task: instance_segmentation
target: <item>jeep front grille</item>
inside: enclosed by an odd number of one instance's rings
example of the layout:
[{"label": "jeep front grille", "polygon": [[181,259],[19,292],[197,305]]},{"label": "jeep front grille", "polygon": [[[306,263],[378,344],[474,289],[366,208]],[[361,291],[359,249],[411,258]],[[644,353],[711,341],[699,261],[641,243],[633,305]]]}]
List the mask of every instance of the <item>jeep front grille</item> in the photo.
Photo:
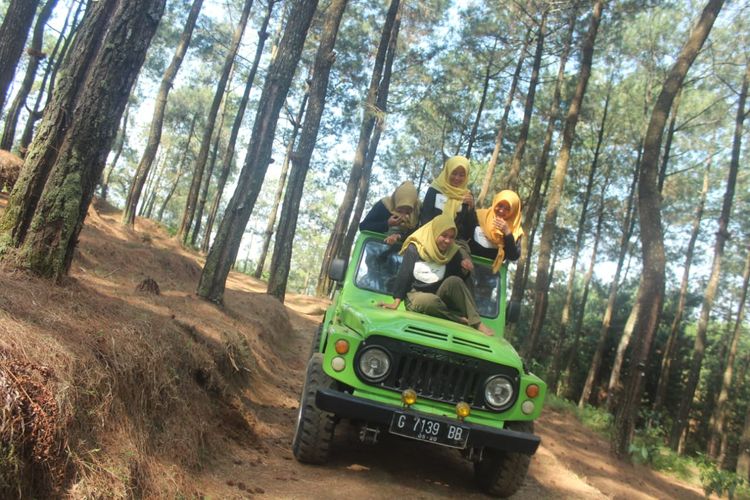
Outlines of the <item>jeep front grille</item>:
[{"label": "jeep front grille", "polygon": [[[414,389],[419,397],[452,404],[464,401],[474,408],[491,410],[484,402],[484,383],[491,375],[504,374],[514,383],[514,393],[518,393],[519,377],[518,371],[514,368],[480,359],[451,352],[401,341],[396,339],[376,335],[367,338],[360,346],[358,353],[365,347],[376,345],[385,349],[391,354],[393,366],[385,379],[376,383],[370,383],[358,373],[359,379],[371,385],[400,392],[408,388]],[[358,354],[355,358],[355,370],[359,369],[359,359]]]}]

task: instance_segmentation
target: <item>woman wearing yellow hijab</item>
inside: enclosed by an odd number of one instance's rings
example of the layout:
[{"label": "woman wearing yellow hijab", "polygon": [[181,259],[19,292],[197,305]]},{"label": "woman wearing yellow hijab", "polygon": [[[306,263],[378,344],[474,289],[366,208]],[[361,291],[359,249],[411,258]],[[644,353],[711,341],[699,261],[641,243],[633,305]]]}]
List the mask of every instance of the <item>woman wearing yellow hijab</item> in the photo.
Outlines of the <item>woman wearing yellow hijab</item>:
[{"label": "woman wearing yellow hijab", "polygon": [[453,216],[445,213],[438,216],[407,237],[400,252],[404,257],[395,281],[393,294],[394,302],[389,304],[381,303],[383,308],[396,309],[404,300],[406,309],[412,311],[446,319],[470,326],[487,335],[493,335],[493,331],[482,323],[474,299],[463,278],[467,274],[462,263],[463,258],[455,241],[457,231]]},{"label": "woman wearing yellow hijab", "polygon": [[390,244],[396,243],[415,229],[419,219],[419,204],[418,193],[412,181],[405,181],[389,196],[384,197],[374,205],[359,225],[360,232],[365,230],[389,234],[385,241]]},{"label": "woman wearing yellow hijab", "polygon": [[480,256],[494,260],[492,269],[496,273],[506,259],[513,261],[517,260],[520,255],[518,243],[524,232],[521,226],[521,204],[519,196],[511,190],[503,190],[495,195],[490,208],[476,210],[474,222],[474,229],[468,241],[471,254]]},{"label": "woman wearing yellow hijab", "polygon": [[469,160],[462,156],[453,156],[446,161],[441,172],[433,181],[424,198],[420,219],[420,224],[425,224],[438,215],[445,213],[451,214],[455,217],[462,211],[465,204],[468,210],[474,209],[474,199],[467,187],[469,179]]}]

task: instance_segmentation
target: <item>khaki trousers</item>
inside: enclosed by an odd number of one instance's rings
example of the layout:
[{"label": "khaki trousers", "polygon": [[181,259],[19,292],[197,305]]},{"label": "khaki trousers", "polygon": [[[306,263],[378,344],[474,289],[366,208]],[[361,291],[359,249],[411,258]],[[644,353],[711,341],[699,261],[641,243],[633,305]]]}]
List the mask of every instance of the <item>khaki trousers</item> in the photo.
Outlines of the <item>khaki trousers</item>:
[{"label": "khaki trousers", "polygon": [[432,316],[439,317],[462,323],[461,318],[466,318],[470,326],[477,328],[481,320],[480,316],[477,311],[476,303],[472,294],[464,281],[459,276],[448,276],[443,282],[435,293],[418,292],[413,290],[407,294],[405,306],[408,310]]}]

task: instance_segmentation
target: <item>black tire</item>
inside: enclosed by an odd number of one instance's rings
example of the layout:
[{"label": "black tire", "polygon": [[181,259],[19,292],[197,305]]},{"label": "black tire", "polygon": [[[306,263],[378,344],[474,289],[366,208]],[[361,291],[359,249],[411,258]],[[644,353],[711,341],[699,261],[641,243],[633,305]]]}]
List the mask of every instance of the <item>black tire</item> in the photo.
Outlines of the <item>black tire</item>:
[{"label": "black tire", "polygon": [[308,363],[307,371],[300,402],[295,433],[292,445],[294,457],[300,462],[312,464],[324,464],[328,460],[335,427],[334,415],[320,410],[315,406],[315,396],[318,389],[332,386],[333,380],[325,374],[322,367],[323,355],[319,353],[314,353]]},{"label": "black tire", "polygon": [[323,323],[321,323],[313,336],[310,352],[310,358],[315,353],[319,352],[319,348],[322,336],[323,327]]},{"label": "black tire", "polygon": [[[498,497],[506,498],[516,493],[524,483],[530,463],[531,456],[526,454],[485,448],[481,460],[474,464],[475,478],[481,489],[487,494]],[[533,422],[508,422],[505,427],[509,429],[522,432],[533,433]]]}]

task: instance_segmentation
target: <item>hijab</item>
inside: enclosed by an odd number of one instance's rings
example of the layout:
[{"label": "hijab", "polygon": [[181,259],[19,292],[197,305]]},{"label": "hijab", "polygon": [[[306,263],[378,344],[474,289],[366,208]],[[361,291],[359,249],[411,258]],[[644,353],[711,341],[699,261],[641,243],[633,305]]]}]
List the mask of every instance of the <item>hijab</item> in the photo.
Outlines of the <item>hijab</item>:
[{"label": "hijab", "polygon": [[411,207],[412,211],[407,220],[401,224],[401,228],[412,229],[417,225],[419,218],[419,198],[417,190],[411,181],[405,181],[389,196],[382,198],[381,201],[388,211],[393,215],[401,215],[395,210],[400,207]]},{"label": "hijab", "polygon": [[[431,187],[440,192],[448,198],[445,204],[443,211],[454,215],[460,210],[464,195],[468,193],[469,169],[470,162],[465,156],[453,156],[446,161],[442,170],[438,176],[432,182]],[[466,177],[464,182],[461,186],[455,187],[450,184],[450,175],[457,167],[463,167],[466,172]]]},{"label": "hijab", "polygon": [[404,253],[411,243],[415,246],[420,256],[423,260],[440,264],[445,264],[453,258],[459,248],[455,241],[444,254],[439,249],[436,242],[438,236],[448,229],[457,229],[454,220],[454,216],[444,213],[437,216],[406,238],[401,249],[400,254]]},{"label": "hijab", "polygon": [[498,249],[498,253],[492,267],[493,272],[497,273],[505,258],[504,243],[504,236],[501,230],[494,227],[495,214],[494,210],[497,205],[502,202],[506,202],[510,207],[510,214],[506,221],[516,242],[524,233],[521,224],[521,204],[520,199],[514,191],[508,190],[503,190],[496,194],[489,209],[478,209],[476,212],[479,225],[487,239],[493,243]]}]

